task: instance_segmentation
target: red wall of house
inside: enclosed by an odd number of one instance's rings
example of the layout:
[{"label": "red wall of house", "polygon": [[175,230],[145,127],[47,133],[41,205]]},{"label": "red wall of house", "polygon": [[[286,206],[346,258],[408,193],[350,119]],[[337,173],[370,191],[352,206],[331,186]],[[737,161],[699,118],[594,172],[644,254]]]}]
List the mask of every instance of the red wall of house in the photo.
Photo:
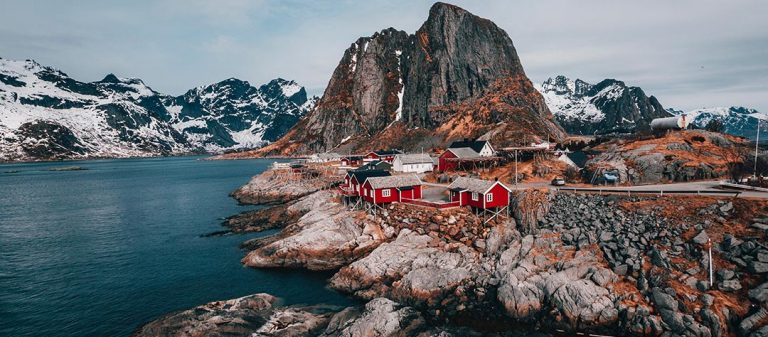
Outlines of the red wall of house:
[{"label": "red wall of house", "polygon": [[446,159],[451,158],[456,158],[455,154],[454,154],[450,151],[444,151],[440,156],[438,160],[438,169],[441,171],[448,171],[453,170],[456,168],[457,164],[456,162],[446,160]]},{"label": "red wall of house", "polygon": [[491,208],[507,206],[509,205],[509,196],[510,198],[509,192],[503,187],[499,184],[497,184],[488,192],[493,194],[493,202],[486,202],[486,208]]},{"label": "red wall of house", "polygon": [[[379,189],[375,190],[376,196],[376,200],[374,201],[378,204],[385,203],[398,202],[400,198],[399,197],[398,190],[395,188],[388,188],[386,189]],[[385,190],[390,190],[390,196],[388,197],[384,197],[383,192]]]},{"label": "red wall of house", "polygon": [[378,160],[380,158],[377,154],[373,153],[370,153],[366,154],[365,158],[371,160]]}]

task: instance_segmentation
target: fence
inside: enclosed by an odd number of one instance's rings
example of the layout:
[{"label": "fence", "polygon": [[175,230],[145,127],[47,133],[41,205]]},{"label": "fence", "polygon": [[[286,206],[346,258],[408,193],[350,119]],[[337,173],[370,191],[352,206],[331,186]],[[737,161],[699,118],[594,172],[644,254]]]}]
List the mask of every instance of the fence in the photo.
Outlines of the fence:
[{"label": "fence", "polygon": [[742,192],[736,191],[701,190],[637,190],[615,189],[589,188],[558,188],[557,191],[570,192],[578,192],[602,194],[623,194],[628,196],[635,195],[656,195],[660,196],[669,195],[680,195],[684,194],[703,195],[729,195],[737,198]]},{"label": "fence", "polygon": [[434,208],[441,209],[456,207],[460,206],[460,202],[450,202],[430,201],[422,199],[402,199],[400,202],[414,205]]}]

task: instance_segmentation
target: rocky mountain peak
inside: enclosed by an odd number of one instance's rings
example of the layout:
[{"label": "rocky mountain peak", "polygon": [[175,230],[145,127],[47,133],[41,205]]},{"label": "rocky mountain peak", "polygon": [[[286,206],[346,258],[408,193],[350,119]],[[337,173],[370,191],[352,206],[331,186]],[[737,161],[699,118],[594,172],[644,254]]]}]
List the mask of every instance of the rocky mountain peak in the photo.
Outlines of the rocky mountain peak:
[{"label": "rocky mountain peak", "polygon": [[108,74],[101,80],[97,82],[101,83],[121,83],[120,79],[115,75],[111,73]]},{"label": "rocky mountain peak", "polygon": [[344,53],[315,109],[282,139],[259,153],[289,154],[331,150],[343,145],[342,151],[364,151],[371,147],[426,148],[442,146],[456,138],[478,137],[490,132],[501,141],[509,141],[514,136],[532,136],[559,138],[565,134],[555,123],[543,99],[526,76],[509,35],[491,21],[478,17],[459,7],[437,2],[430,10],[428,18],[413,35],[391,28],[356,40]]}]

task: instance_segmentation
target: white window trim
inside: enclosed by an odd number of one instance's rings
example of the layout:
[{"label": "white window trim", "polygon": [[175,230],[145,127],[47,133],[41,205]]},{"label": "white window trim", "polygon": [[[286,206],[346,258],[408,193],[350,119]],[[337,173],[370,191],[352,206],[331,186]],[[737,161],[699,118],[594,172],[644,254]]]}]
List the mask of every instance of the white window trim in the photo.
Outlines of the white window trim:
[{"label": "white window trim", "polygon": [[382,196],[385,197],[390,197],[391,195],[391,189],[383,189],[382,192]]},{"label": "white window trim", "polygon": [[493,200],[493,195],[492,193],[488,193],[487,195],[486,193],[486,202],[492,202]]},{"label": "white window trim", "polygon": [[472,192],[472,200],[474,201],[478,201],[479,199],[478,193],[476,192]]}]

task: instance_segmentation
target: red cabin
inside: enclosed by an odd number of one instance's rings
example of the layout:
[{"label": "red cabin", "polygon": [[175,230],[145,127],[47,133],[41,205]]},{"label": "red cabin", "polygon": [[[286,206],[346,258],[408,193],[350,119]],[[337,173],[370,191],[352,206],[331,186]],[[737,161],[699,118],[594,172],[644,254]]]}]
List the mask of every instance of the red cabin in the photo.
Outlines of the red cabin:
[{"label": "red cabin", "polygon": [[396,176],[372,177],[367,179],[363,185],[361,196],[365,201],[376,204],[382,204],[395,202],[399,202],[405,199],[420,199],[422,196],[422,188],[420,179],[414,175],[400,175]]},{"label": "red cabin", "polygon": [[340,187],[343,193],[347,195],[353,196],[357,196],[361,195],[362,187],[363,183],[369,178],[374,177],[383,177],[392,175],[388,171],[378,170],[366,170],[362,171],[354,170],[350,170],[345,177],[345,181]]},{"label": "red cabin", "polygon": [[455,202],[459,202],[460,206],[469,206],[481,209],[490,209],[507,207],[509,206],[511,190],[499,181],[493,181],[470,178],[463,177],[459,177],[449,186],[451,201]]},{"label": "red cabin", "polygon": [[458,161],[448,159],[471,159],[480,158],[481,156],[479,153],[470,148],[449,148],[441,154],[438,160],[438,170],[443,172],[448,171],[455,170],[458,165]]},{"label": "red cabin", "polygon": [[378,160],[387,162],[391,164],[394,160],[396,155],[403,153],[397,150],[378,150],[376,151],[372,151],[366,154],[364,161],[367,162]]},{"label": "red cabin", "polygon": [[363,157],[361,156],[348,156],[341,159],[341,164],[344,166],[357,167],[363,164]]}]

